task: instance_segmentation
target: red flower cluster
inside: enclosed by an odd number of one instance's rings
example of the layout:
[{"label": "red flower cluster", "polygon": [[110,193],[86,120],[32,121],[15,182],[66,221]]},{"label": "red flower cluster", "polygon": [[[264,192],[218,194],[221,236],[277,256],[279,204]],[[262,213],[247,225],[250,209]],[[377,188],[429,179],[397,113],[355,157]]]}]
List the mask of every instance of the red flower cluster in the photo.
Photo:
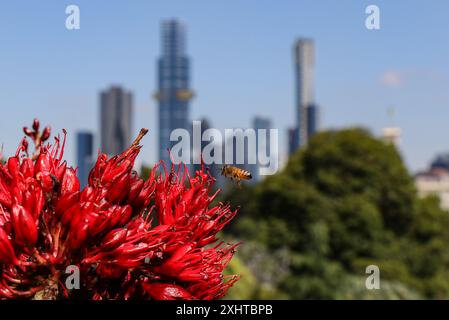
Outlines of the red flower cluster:
[{"label": "red flower cluster", "polygon": [[[39,122],[35,119],[32,129],[24,128],[24,132],[35,144],[34,154],[29,155],[27,138],[23,139],[15,156],[0,166],[0,299],[36,298],[43,299],[79,298],[94,299],[216,299],[223,297],[238,278],[237,276],[223,276],[223,270],[232,257],[237,245],[217,243],[216,235],[237,213],[224,204],[211,205],[217,193],[210,195],[214,179],[203,169],[197,172],[195,177],[190,177],[185,167],[179,166],[176,172],[173,166],[168,171],[164,163],[157,164],[145,182],[133,170],[134,162],[141,148],[139,142],[146,132],[144,128],[130,147],[121,154],[110,158],[100,153],[97,161],[89,176],[88,184],[82,191],[74,168],[68,167],[63,158],[66,132],[62,141],[56,136],[54,145],[44,144],[50,136],[49,126],[39,132]],[[81,288],[69,290],[65,287],[66,269],[70,264],[79,267]]]}]

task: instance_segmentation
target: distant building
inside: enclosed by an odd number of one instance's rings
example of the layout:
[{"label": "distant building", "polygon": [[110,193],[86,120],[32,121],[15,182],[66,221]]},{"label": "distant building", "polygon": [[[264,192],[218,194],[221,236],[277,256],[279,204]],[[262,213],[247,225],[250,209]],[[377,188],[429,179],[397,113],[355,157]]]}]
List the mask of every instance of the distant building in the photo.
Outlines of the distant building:
[{"label": "distant building", "polygon": [[94,163],[93,148],[93,134],[89,132],[77,132],[77,152],[76,152],[78,171],[78,175],[80,182],[81,186],[83,187],[87,185],[88,177],[89,173],[92,168]]},{"label": "distant building", "polygon": [[292,155],[299,147],[299,132],[298,128],[294,127],[295,128],[289,128],[288,131],[288,151],[289,155]]},{"label": "distant building", "polygon": [[[318,107],[315,103],[314,92],[314,76],[315,54],[315,48],[313,40],[309,39],[298,39],[294,46],[295,83],[296,103],[296,126],[289,131],[289,153],[292,153],[302,146],[306,145],[311,137],[318,129]],[[294,138],[292,135],[298,135]]]},{"label": "distant building", "polygon": [[423,197],[431,195],[435,195],[439,197],[440,201],[440,205],[442,209],[449,210],[449,170],[442,168],[432,168],[428,171],[420,173],[415,176],[415,183],[419,196]]},{"label": "distant building", "polygon": [[436,157],[436,158],[431,164],[431,168],[435,169],[439,168],[441,169],[445,169],[449,171],[449,154],[441,154]]},{"label": "distant building", "polygon": [[306,108],[306,112],[305,112],[307,119],[307,141],[318,131],[319,115],[319,109],[317,105],[313,104],[309,104]]},{"label": "distant building", "polygon": [[388,143],[390,143],[398,147],[400,142],[401,133],[401,129],[396,127],[387,127],[389,128],[384,128],[382,131],[382,138]]},{"label": "distant building", "polygon": [[394,106],[390,106],[387,111],[390,119],[390,123],[389,126],[382,129],[382,139],[388,143],[395,145],[397,147],[399,147],[401,135],[401,129],[395,125],[394,124],[394,119],[396,112],[396,110]]},{"label": "distant building", "polygon": [[131,142],[132,122],[132,94],[117,86],[112,86],[111,88],[105,91],[101,92],[100,99],[100,116],[101,138],[100,147],[102,152],[111,155],[115,155],[120,153],[127,149]]},{"label": "distant building", "polygon": [[186,33],[185,26],[177,20],[167,20],[162,23],[161,43],[162,45],[162,54],[158,61],[158,90],[154,95],[159,104],[159,158],[168,164],[171,163],[167,149],[171,149],[176,142],[170,142],[170,135],[172,131],[179,128],[189,130],[191,126],[189,118],[189,102],[193,96],[193,92],[190,89],[190,64],[189,59],[186,54]]}]

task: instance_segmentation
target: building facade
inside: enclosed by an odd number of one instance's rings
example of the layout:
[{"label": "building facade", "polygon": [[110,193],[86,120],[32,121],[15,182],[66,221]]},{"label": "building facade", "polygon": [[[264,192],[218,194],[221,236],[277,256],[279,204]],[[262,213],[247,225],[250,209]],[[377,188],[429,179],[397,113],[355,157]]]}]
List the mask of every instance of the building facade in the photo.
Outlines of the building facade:
[{"label": "building facade", "polygon": [[78,176],[80,181],[81,187],[87,186],[88,177],[91,170],[94,164],[94,158],[93,149],[94,138],[92,133],[88,132],[77,132],[77,152],[76,152],[78,171]]},{"label": "building facade", "polygon": [[415,183],[419,196],[424,197],[433,195],[438,197],[440,201],[440,207],[445,210],[449,210],[449,170],[442,168],[438,168],[436,167],[420,173],[415,176]]},{"label": "building facade", "polygon": [[432,170],[434,168],[438,168],[445,169],[449,171],[449,153],[444,153],[446,154],[440,154],[432,161],[431,166]]},{"label": "building facade", "polygon": [[[315,46],[313,40],[309,39],[298,39],[294,46],[294,60],[296,107],[296,127],[289,129],[289,154],[295,151],[301,146],[306,145],[311,136],[318,130],[318,107],[315,103],[314,75],[315,57]],[[292,135],[297,135],[297,137],[292,137]]]},{"label": "building facade", "polygon": [[186,33],[185,26],[180,22],[176,20],[167,20],[162,23],[161,40],[162,54],[158,61],[158,90],[155,94],[155,98],[158,102],[159,106],[159,159],[164,161],[168,164],[171,163],[168,151],[176,142],[170,142],[170,135],[172,131],[179,128],[191,131],[191,126],[189,118],[189,102],[193,96],[193,92],[190,89],[190,64],[189,59],[186,54]]},{"label": "building facade", "polygon": [[102,152],[111,155],[115,155],[124,151],[131,144],[132,124],[132,94],[126,91],[122,88],[118,86],[112,86],[112,87],[100,93],[100,124],[101,138],[100,147]]}]

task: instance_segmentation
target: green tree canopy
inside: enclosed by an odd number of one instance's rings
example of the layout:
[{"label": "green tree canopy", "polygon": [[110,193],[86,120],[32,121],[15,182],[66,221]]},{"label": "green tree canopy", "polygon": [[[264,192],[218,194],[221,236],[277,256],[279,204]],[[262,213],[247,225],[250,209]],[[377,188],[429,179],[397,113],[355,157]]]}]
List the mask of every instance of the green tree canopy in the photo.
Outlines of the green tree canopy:
[{"label": "green tree canopy", "polygon": [[[372,136],[368,131],[361,129],[347,129],[338,131],[325,131],[314,136],[306,147],[292,155],[283,171],[267,178],[255,186],[228,192],[227,198],[242,205],[237,223],[229,227],[228,232],[239,238],[257,241],[271,250],[287,247],[291,253],[290,273],[279,284],[280,291],[288,294],[293,298],[328,298],[346,296],[366,296],[357,292],[351,294],[348,289],[355,278],[365,276],[365,267],[370,264],[379,265],[383,277],[405,292],[416,292],[426,297],[449,297],[449,281],[441,282],[449,269],[449,250],[446,245],[449,240],[449,214],[439,208],[439,201],[434,198],[418,199],[412,177],[408,172],[396,148]],[[337,287],[345,287],[345,293],[337,292]]]}]

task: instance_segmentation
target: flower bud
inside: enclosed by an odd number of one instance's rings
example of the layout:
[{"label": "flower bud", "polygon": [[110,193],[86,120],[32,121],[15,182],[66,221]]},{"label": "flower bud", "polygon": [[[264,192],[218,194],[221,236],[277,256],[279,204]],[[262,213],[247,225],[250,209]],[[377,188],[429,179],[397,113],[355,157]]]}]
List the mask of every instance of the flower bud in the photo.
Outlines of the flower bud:
[{"label": "flower bud", "polygon": [[74,227],[74,226],[71,227],[70,232],[69,247],[73,250],[77,250],[84,244],[88,237],[88,231],[89,225],[87,222],[83,222],[85,223],[82,223],[78,226]]},{"label": "flower bud", "polygon": [[12,196],[9,190],[9,189],[3,181],[3,179],[0,179],[0,205],[2,205],[7,208],[10,208],[12,205]]},{"label": "flower bud", "polygon": [[51,132],[51,128],[48,126],[46,127],[45,127],[42,133],[41,140],[43,142],[47,140],[50,136]]},{"label": "flower bud", "polygon": [[21,167],[20,170],[24,178],[26,179],[30,178],[34,176],[34,164],[31,158],[24,158],[22,161]]},{"label": "flower bud", "polygon": [[38,119],[34,119],[33,122],[32,127],[34,131],[38,131],[40,126],[40,123]]},{"label": "flower bud", "polygon": [[71,207],[77,202],[79,201],[79,192],[75,192],[73,193],[67,193],[59,197],[56,204],[55,209],[55,213],[60,217]]},{"label": "flower bud", "polygon": [[20,165],[19,158],[17,157],[11,157],[10,159],[9,157],[7,164],[10,175],[16,179],[18,179],[20,172]]},{"label": "flower bud", "polygon": [[129,183],[129,173],[125,172],[115,180],[116,181],[112,184],[107,196],[108,201],[112,203],[118,203],[126,197],[128,193]]},{"label": "flower bud", "polygon": [[69,226],[71,223],[73,218],[79,215],[80,215],[80,211],[81,207],[80,208],[80,203],[77,202],[63,213],[61,219],[61,223],[65,226]]},{"label": "flower bud", "polygon": [[34,136],[34,132],[27,127],[23,127],[23,131],[25,134],[26,135],[30,137],[33,137]]},{"label": "flower bud", "polygon": [[98,267],[95,272],[103,278],[110,278],[114,279],[119,278],[126,272],[126,269],[113,265],[98,264],[100,265]]},{"label": "flower bud", "polygon": [[129,205],[127,205],[121,209],[120,214],[120,218],[118,222],[119,227],[120,226],[123,226],[127,224],[130,220],[132,216],[133,210],[131,206]]},{"label": "flower bud", "polygon": [[20,205],[14,205],[12,209],[11,220],[13,230],[14,234],[14,239],[17,244],[21,246],[28,246],[33,245],[36,243],[38,236],[38,232],[36,224],[33,217],[25,208]]},{"label": "flower bud", "polygon": [[165,283],[145,283],[141,285],[145,291],[152,299],[159,300],[191,300],[195,298],[187,291],[183,288],[177,285]]},{"label": "flower bud", "polygon": [[63,178],[66,170],[67,168],[67,164],[65,161],[57,167],[55,171],[57,180],[60,181],[62,181]]},{"label": "flower bud", "polygon": [[142,189],[144,185],[144,181],[142,179],[138,179],[140,180],[135,181],[131,184],[130,191],[128,197],[128,202],[133,202],[136,197],[138,196]]},{"label": "flower bud", "polygon": [[64,175],[62,179],[61,188],[61,194],[64,195],[64,194],[78,192],[80,189],[80,183],[77,177],[76,178],[76,173],[74,169],[70,168],[67,168]]},{"label": "flower bud", "polygon": [[35,197],[33,193],[31,191],[27,190],[23,193],[22,205],[27,212],[33,213],[35,206]]},{"label": "flower bud", "polygon": [[14,249],[11,242],[8,237],[7,233],[2,229],[4,228],[0,228],[0,263],[9,264],[15,264],[17,263],[17,259],[14,252]]},{"label": "flower bud", "polygon": [[35,195],[34,193],[35,199],[35,206],[33,212],[33,214],[36,220],[38,219],[41,213],[44,208],[45,202],[45,197],[42,189],[38,187],[36,188],[35,189]]},{"label": "flower bud", "polygon": [[105,236],[101,244],[101,247],[103,251],[107,251],[115,249],[117,247],[122,244],[125,240],[126,239],[128,230],[124,228],[119,228],[111,231]]}]

